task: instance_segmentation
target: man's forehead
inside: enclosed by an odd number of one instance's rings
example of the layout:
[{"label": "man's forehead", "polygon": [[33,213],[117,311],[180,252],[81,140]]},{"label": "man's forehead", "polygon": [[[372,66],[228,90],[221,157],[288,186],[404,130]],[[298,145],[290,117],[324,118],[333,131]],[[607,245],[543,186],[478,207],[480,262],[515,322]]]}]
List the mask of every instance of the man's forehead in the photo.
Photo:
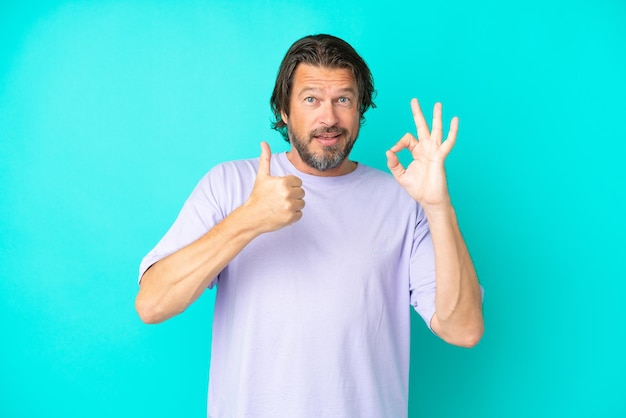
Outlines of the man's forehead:
[{"label": "man's forehead", "polygon": [[356,89],[356,81],[350,68],[329,67],[317,66],[305,63],[300,63],[296,68],[294,76],[294,87],[302,89],[314,88],[331,85],[334,87],[342,89]]}]

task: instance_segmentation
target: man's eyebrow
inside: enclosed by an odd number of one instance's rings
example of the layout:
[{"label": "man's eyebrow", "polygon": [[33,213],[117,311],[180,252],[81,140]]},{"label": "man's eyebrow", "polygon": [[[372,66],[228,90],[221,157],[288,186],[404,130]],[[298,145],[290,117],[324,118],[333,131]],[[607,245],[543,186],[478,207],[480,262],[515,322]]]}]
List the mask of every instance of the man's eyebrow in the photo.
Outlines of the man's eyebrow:
[{"label": "man's eyebrow", "polygon": [[300,89],[298,93],[300,94],[308,92],[315,92],[320,91],[320,88],[314,87],[305,87],[301,89]]},{"label": "man's eyebrow", "polygon": [[[322,90],[321,88],[312,86],[308,86],[310,87],[305,87],[300,90],[299,90],[297,94],[301,94],[311,92],[318,92]],[[340,89],[336,90],[340,93],[351,93],[356,95],[357,94],[357,90],[353,87],[349,87],[338,88]]]},{"label": "man's eyebrow", "polygon": [[338,90],[341,92],[347,92],[355,94],[357,94],[357,90],[353,87],[345,87]]}]

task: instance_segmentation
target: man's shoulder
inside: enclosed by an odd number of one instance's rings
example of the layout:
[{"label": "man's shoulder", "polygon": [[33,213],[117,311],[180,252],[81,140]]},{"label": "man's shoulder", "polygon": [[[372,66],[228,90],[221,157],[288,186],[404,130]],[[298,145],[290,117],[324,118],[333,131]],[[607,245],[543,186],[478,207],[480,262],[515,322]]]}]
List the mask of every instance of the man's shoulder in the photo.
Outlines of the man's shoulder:
[{"label": "man's shoulder", "polygon": [[256,177],[258,162],[258,158],[244,159],[223,161],[212,166],[199,180],[192,195],[198,195],[204,198],[211,198],[215,200],[219,200],[231,197],[240,193],[248,193],[253,184]]},{"label": "man's shoulder", "polygon": [[213,166],[209,171],[209,173],[214,170],[221,171],[233,171],[248,170],[252,167],[255,171],[258,166],[259,158],[235,159],[221,162]]},{"label": "man's shoulder", "polygon": [[230,160],[221,162],[214,165],[206,172],[201,181],[210,181],[227,179],[228,180],[232,180],[240,177],[246,179],[251,175],[255,176],[258,168],[259,157],[256,158],[242,159]]}]

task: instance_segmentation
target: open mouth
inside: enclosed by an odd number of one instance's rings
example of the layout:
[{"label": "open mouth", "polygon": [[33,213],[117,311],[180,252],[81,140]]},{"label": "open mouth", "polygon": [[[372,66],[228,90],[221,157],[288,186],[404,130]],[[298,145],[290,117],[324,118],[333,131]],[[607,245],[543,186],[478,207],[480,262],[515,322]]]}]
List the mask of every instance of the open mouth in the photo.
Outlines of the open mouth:
[{"label": "open mouth", "polygon": [[315,131],[311,134],[311,138],[315,140],[323,146],[332,146],[336,144],[345,133],[345,130],[336,128],[334,129],[326,129],[319,131]]},{"label": "open mouth", "polygon": [[314,136],[314,139],[322,145],[325,146],[331,146],[336,144],[339,140],[341,136],[341,134],[336,134],[334,135],[330,135]]}]

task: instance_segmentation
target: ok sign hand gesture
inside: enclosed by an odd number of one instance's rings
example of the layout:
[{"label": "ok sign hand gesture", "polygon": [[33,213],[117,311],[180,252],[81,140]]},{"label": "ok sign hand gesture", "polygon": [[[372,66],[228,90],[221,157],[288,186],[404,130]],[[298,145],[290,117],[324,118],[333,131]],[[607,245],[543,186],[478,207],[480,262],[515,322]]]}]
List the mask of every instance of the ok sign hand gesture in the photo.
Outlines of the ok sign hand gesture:
[{"label": "ok sign hand gesture", "polygon": [[[406,133],[399,141],[386,152],[388,168],[399,183],[425,210],[432,209],[451,204],[448,192],[444,162],[455,143],[458,129],[458,117],[453,117],[447,138],[443,142],[442,121],[442,103],[436,103],[433,110],[432,131],[430,131],[417,99],[411,99],[411,107],[417,131],[417,139],[410,133]],[[411,153],[413,160],[406,168],[399,162],[397,155],[403,149],[408,149]]]}]

